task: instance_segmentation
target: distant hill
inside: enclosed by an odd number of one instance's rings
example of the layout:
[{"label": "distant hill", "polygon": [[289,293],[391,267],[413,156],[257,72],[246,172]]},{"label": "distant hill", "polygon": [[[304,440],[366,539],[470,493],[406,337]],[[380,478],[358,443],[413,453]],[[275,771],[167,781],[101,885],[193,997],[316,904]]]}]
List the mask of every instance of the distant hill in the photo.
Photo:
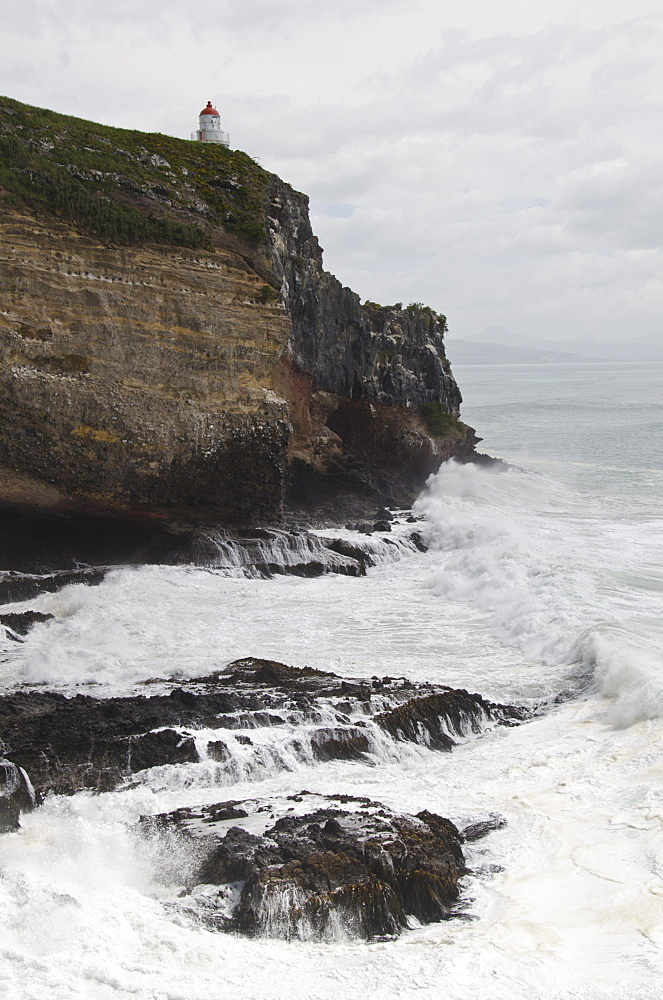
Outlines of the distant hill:
[{"label": "distant hill", "polygon": [[564,363],[588,361],[663,361],[663,333],[655,331],[635,337],[616,340],[601,340],[592,336],[553,340],[526,336],[500,326],[491,326],[478,333],[462,338],[446,338],[451,363],[464,364],[549,363]]},{"label": "distant hill", "polygon": [[447,338],[446,343],[447,353],[452,364],[475,364],[562,363],[593,361],[598,360],[573,353],[531,348],[510,347],[499,343],[470,342],[469,340],[453,339]]}]

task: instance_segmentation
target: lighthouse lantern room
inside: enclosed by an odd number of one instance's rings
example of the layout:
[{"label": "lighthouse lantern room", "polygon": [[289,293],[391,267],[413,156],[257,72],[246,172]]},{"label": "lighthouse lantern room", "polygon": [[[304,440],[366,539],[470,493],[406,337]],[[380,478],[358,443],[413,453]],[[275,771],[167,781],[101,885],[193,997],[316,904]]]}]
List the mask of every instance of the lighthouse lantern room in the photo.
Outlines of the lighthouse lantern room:
[{"label": "lighthouse lantern room", "polygon": [[227,147],[229,144],[229,134],[221,130],[219,113],[208,100],[206,107],[200,112],[199,119],[199,129],[195,132],[191,133],[191,139],[196,141],[221,144]]}]

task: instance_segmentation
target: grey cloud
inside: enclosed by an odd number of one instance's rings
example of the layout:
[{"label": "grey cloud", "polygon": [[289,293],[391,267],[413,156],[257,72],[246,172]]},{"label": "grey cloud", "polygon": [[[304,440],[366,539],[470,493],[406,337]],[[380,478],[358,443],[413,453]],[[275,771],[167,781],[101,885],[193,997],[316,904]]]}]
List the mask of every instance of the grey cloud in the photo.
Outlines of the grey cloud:
[{"label": "grey cloud", "polygon": [[[326,265],[366,298],[427,302],[448,314],[454,331],[469,332],[496,324],[531,332],[607,332],[623,326],[660,327],[661,257],[658,245],[663,209],[659,162],[661,70],[659,60],[661,18],[634,19],[625,1],[623,22],[606,24],[600,5],[588,2],[584,26],[540,24],[526,33],[506,2],[500,33],[481,33],[471,25],[450,31],[430,0],[328,4],[317,0],[201,0],[195,7],[176,0],[107,3],[28,1],[28,7],[11,2],[3,27],[7,51],[22,55],[0,69],[0,88],[20,99],[112,123],[188,136],[202,101],[217,100],[232,141],[310,195],[314,223],[326,250]],[[26,47],[26,16],[35,29]]]},{"label": "grey cloud", "polygon": [[[227,34],[248,35],[254,38],[269,34],[280,36],[297,27],[312,25],[317,31],[326,19],[341,19],[357,13],[356,0],[334,0],[333,5],[323,0],[204,0],[196,0],[195,4],[174,0],[108,0],[103,3],[92,3],[87,0],[8,0],[3,9],[3,21],[6,29],[24,30],[29,24],[32,32],[38,34],[60,28],[67,30],[75,27],[78,32],[95,32],[108,26],[120,25],[127,31],[146,28],[158,35],[172,30],[174,19],[187,25],[200,36],[211,31]],[[367,13],[381,11],[399,5],[399,0],[362,0],[361,10]]]},{"label": "grey cloud", "polygon": [[634,163],[623,161],[600,163],[566,177],[558,204],[569,214],[568,226],[575,233],[595,241],[599,238],[604,246],[611,248],[650,249],[661,247],[663,228],[663,183],[660,160]]}]

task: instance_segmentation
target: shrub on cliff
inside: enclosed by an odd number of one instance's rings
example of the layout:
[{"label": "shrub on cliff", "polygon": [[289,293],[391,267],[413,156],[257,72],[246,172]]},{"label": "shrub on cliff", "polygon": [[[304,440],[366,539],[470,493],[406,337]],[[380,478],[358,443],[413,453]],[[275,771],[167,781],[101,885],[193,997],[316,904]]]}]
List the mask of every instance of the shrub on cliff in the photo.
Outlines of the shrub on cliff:
[{"label": "shrub on cliff", "polygon": [[450,414],[442,402],[427,402],[421,406],[420,413],[427,429],[432,436],[436,437],[451,436],[459,438],[464,436],[466,425]]}]

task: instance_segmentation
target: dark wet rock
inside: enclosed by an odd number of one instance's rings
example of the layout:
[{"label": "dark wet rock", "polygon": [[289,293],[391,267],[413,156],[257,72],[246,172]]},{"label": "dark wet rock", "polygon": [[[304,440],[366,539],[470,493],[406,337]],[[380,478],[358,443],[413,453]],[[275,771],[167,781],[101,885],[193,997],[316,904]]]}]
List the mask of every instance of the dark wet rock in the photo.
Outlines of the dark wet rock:
[{"label": "dark wet rock", "polygon": [[394,516],[389,509],[385,506],[377,510],[377,511],[374,515],[374,519],[377,520],[383,521],[385,520],[390,521],[394,520]]},{"label": "dark wet rock", "polygon": [[492,704],[478,696],[432,684],[414,685],[405,678],[350,679],[307,666],[296,667],[266,659],[244,658],[213,674],[172,688],[169,693],[105,699],[79,695],[70,699],[61,694],[27,691],[0,697],[0,729],[7,758],[25,769],[38,792],[72,793],[82,788],[108,791],[137,772],[159,766],[199,762],[193,732],[204,728],[219,731],[219,739],[208,739],[206,756],[231,775],[241,745],[241,767],[284,766],[278,747],[272,753],[270,741],[254,741],[245,731],[289,725],[280,743],[303,762],[374,759],[385,733],[396,741],[413,741],[434,749],[450,749],[454,736],[477,731],[490,724],[514,724],[526,716],[521,710]]},{"label": "dark wet rock", "polygon": [[219,762],[225,762],[229,760],[231,756],[228,746],[224,741],[219,740],[207,742],[207,752],[210,759]]},{"label": "dark wet rock", "polygon": [[[472,456],[467,459],[463,458],[459,459],[463,464],[475,464],[479,466],[489,467],[498,472],[505,472],[513,468],[517,468],[504,460],[481,452],[474,452]],[[480,438],[475,442],[478,443],[483,439]]]},{"label": "dark wet rock", "polygon": [[422,536],[420,532],[413,532],[411,536],[410,536],[417,549],[421,552],[428,552],[428,545],[424,541]]},{"label": "dark wet rock", "polygon": [[247,575],[267,577],[278,575],[292,575],[304,577],[314,577],[326,573],[335,573],[352,576],[364,575],[363,563],[328,544],[328,540],[307,531],[289,531],[281,529],[263,529],[256,528],[231,535],[227,532],[222,532],[209,544],[206,558],[198,561],[206,562],[217,568],[228,568],[237,573],[238,567]]},{"label": "dark wet rock", "polygon": [[248,687],[277,687],[297,691],[313,691],[326,688],[331,684],[344,683],[343,679],[332,673],[308,666],[300,667],[291,666],[277,661],[248,657],[231,662],[224,671],[216,675],[216,680],[229,682],[239,690]]},{"label": "dark wet rock", "polygon": [[266,578],[285,575],[307,578],[313,578],[323,575],[328,572],[333,572],[349,576],[359,576],[364,575],[360,564],[346,563],[335,563],[331,568],[326,561],[313,559],[309,561],[285,565],[279,562],[261,562],[255,563],[253,568],[259,573]]},{"label": "dark wet rock", "polygon": [[[199,546],[198,536],[190,531],[171,531],[162,524],[142,517],[119,520],[113,516],[91,516],[81,513],[74,517],[62,509],[56,513],[29,504],[25,509],[2,507],[0,519],[0,566],[3,571],[15,571],[13,583],[4,572],[0,576],[0,600],[26,600],[43,591],[56,590],[70,582],[98,583],[110,566],[118,565],[193,561]],[[6,597],[3,582],[13,588],[13,593]]]},{"label": "dark wet rock", "polygon": [[406,519],[406,523],[415,523],[420,520],[422,519],[413,515],[409,515]]},{"label": "dark wet rock", "polygon": [[366,733],[357,728],[352,729],[345,729],[319,730],[312,739],[312,747],[314,755],[318,760],[363,760],[370,749],[370,742]]},{"label": "dark wet rock", "polygon": [[8,571],[0,573],[0,603],[6,603],[30,600],[42,593],[54,593],[69,585],[82,583],[91,586],[100,584],[109,570],[105,567],[91,567],[72,570],[63,570],[55,572],[42,574],[34,574],[15,571]]},{"label": "dark wet rock", "polygon": [[492,815],[487,819],[469,825],[462,830],[462,838],[464,842],[472,843],[479,840],[496,830],[502,829],[507,826],[507,821],[503,816],[497,815]]},{"label": "dark wet rock", "polygon": [[212,823],[234,819],[239,819],[248,817],[249,813],[242,807],[242,803],[234,800],[215,804],[207,808],[202,822]]},{"label": "dark wet rock", "polygon": [[43,622],[54,619],[54,615],[32,611],[26,611],[21,613],[10,613],[0,615],[0,624],[10,630],[10,637],[25,636],[34,624]]},{"label": "dark wet rock", "polygon": [[14,763],[0,756],[0,832],[7,832],[19,829],[20,825],[19,818],[20,814],[31,811],[35,805],[35,795],[24,771]]},{"label": "dark wet rock", "polygon": [[396,740],[423,744],[435,750],[449,750],[456,744],[453,735],[457,737],[479,732],[492,721],[511,724],[524,718],[523,711],[509,706],[496,705],[485,700],[479,694],[471,694],[461,689],[448,689],[442,692],[412,699],[394,708],[375,716],[374,721]]},{"label": "dark wet rock", "polygon": [[105,791],[113,788],[129,775],[159,765],[197,761],[198,757],[193,739],[172,728],[161,727],[180,723],[183,715],[191,715],[177,701],[166,696],[155,698],[97,699],[80,695],[70,698],[51,693],[22,692],[0,698],[0,730],[9,759],[24,768],[36,789],[42,794],[52,791],[67,795],[85,787]]},{"label": "dark wet rock", "polygon": [[365,534],[371,534],[373,530],[373,526],[372,522],[364,521],[356,523],[355,529],[360,533]]},{"label": "dark wet rock", "polygon": [[395,739],[418,743],[424,742],[433,750],[449,750],[456,744],[450,733],[459,736],[471,732],[479,732],[492,718],[489,704],[478,695],[471,695],[465,691],[450,690],[422,698],[415,698],[375,717],[375,722]]},{"label": "dark wet rock", "polygon": [[171,728],[130,738],[125,757],[123,753],[124,749],[121,744],[117,744],[118,750],[117,756],[118,762],[125,770],[133,773],[147,769],[154,766],[195,762],[199,759],[193,738],[184,736]]},{"label": "dark wet rock", "polygon": [[[166,533],[161,545],[142,552],[148,562],[185,563],[231,569],[249,576],[260,576],[267,578],[278,575],[313,577],[328,573],[353,576],[364,575],[363,560],[358,561],[327,544],[327,540],[305,530],[292,530],[251,528],[232,531],[220,530],[207,534],[181,534],[178,543]],[[3,544],[5,537],[0,525],[0,550],[2,561],[0,568],[0,602],[6,603],[31,599],[41,593],[57,591],[63,587],[74,583],[99,584],[111,566],[85,566],[74,568],[57,568],[48,566],[48,559],[63,559],[64,555],[58,551],[52,552],[46,544],[44,559],[49,572],[24,572],[21,564],[14,566],[10,551],[6,558]],[[135,563],[137,558],[127,558],[120,564]],[[26,553],[25,567],[33,566]],[[71,552],[78,551],[73,538]],[[23,545],[29,533],[23,532]],[[170,548],[165,548],[168,537]]]},{"label": "dark wet rock", "polygon": [[[355,560],[362,566],[363,572],[365,576],[366,567],[374,564],[374,561],[366,551],[364,551],[361,547],[346,539],[334,538],[325,541],[326,546],[331,550]],[[355,526],[351,526],[353,530]]]},{"label": "dark wet rock", "polygon": [[380,520],[373,523],[373,530],[381,532],[389,532],[392,530],[391,526],[391,522],[385,519],[384,520]]},{"label": "dark wet rock", "polygon": [[[287,800],[303,802],[308,811],[298,814],[287,812],[257,835],[237,825],[211,833],[207,828],[241,808],[253,818],[266,811],[257,801],[223,803],[142,819],[140,828],[148,837],[171,825],[190,838],[201,861],[189,884],[190,893],[199,884],[225,886],[241,883],[239,898],[224,922],[214,924],[224,929],[286,938],[331,939],[341,934],[368,939],[398,936],[412,917],[423,924],[452,917],[460,895],[459,879],[466,873],[459,832],[451,821],[424,810],[415,816],[399,815],[371,799],[340,795],[323,797],[304,792]],[[271,802],[270,812],[287,810],[286,803]]]},{"label": "dark wet rock", "polygon": [[[362,540],[355,541],[344,538],[322,538],[321,540],[327,548],[359,563],[362,567],[362,574],[366,569],[379,563],[382,551],[380,546],[400,546],[403,555],[409,555],[411,551],[410,542],[417,548],[425,551],[420,532],[411,533],[400,534],[397,539],[383,538],[376,543],[367,543]],[[370,524],[370,530],[360,532],[370,534],[375,531],[386,533],[391,532],[393,525],[401,522],[383,520]],[[357,529],[360,525],[347,525],[348,528]]]}]

